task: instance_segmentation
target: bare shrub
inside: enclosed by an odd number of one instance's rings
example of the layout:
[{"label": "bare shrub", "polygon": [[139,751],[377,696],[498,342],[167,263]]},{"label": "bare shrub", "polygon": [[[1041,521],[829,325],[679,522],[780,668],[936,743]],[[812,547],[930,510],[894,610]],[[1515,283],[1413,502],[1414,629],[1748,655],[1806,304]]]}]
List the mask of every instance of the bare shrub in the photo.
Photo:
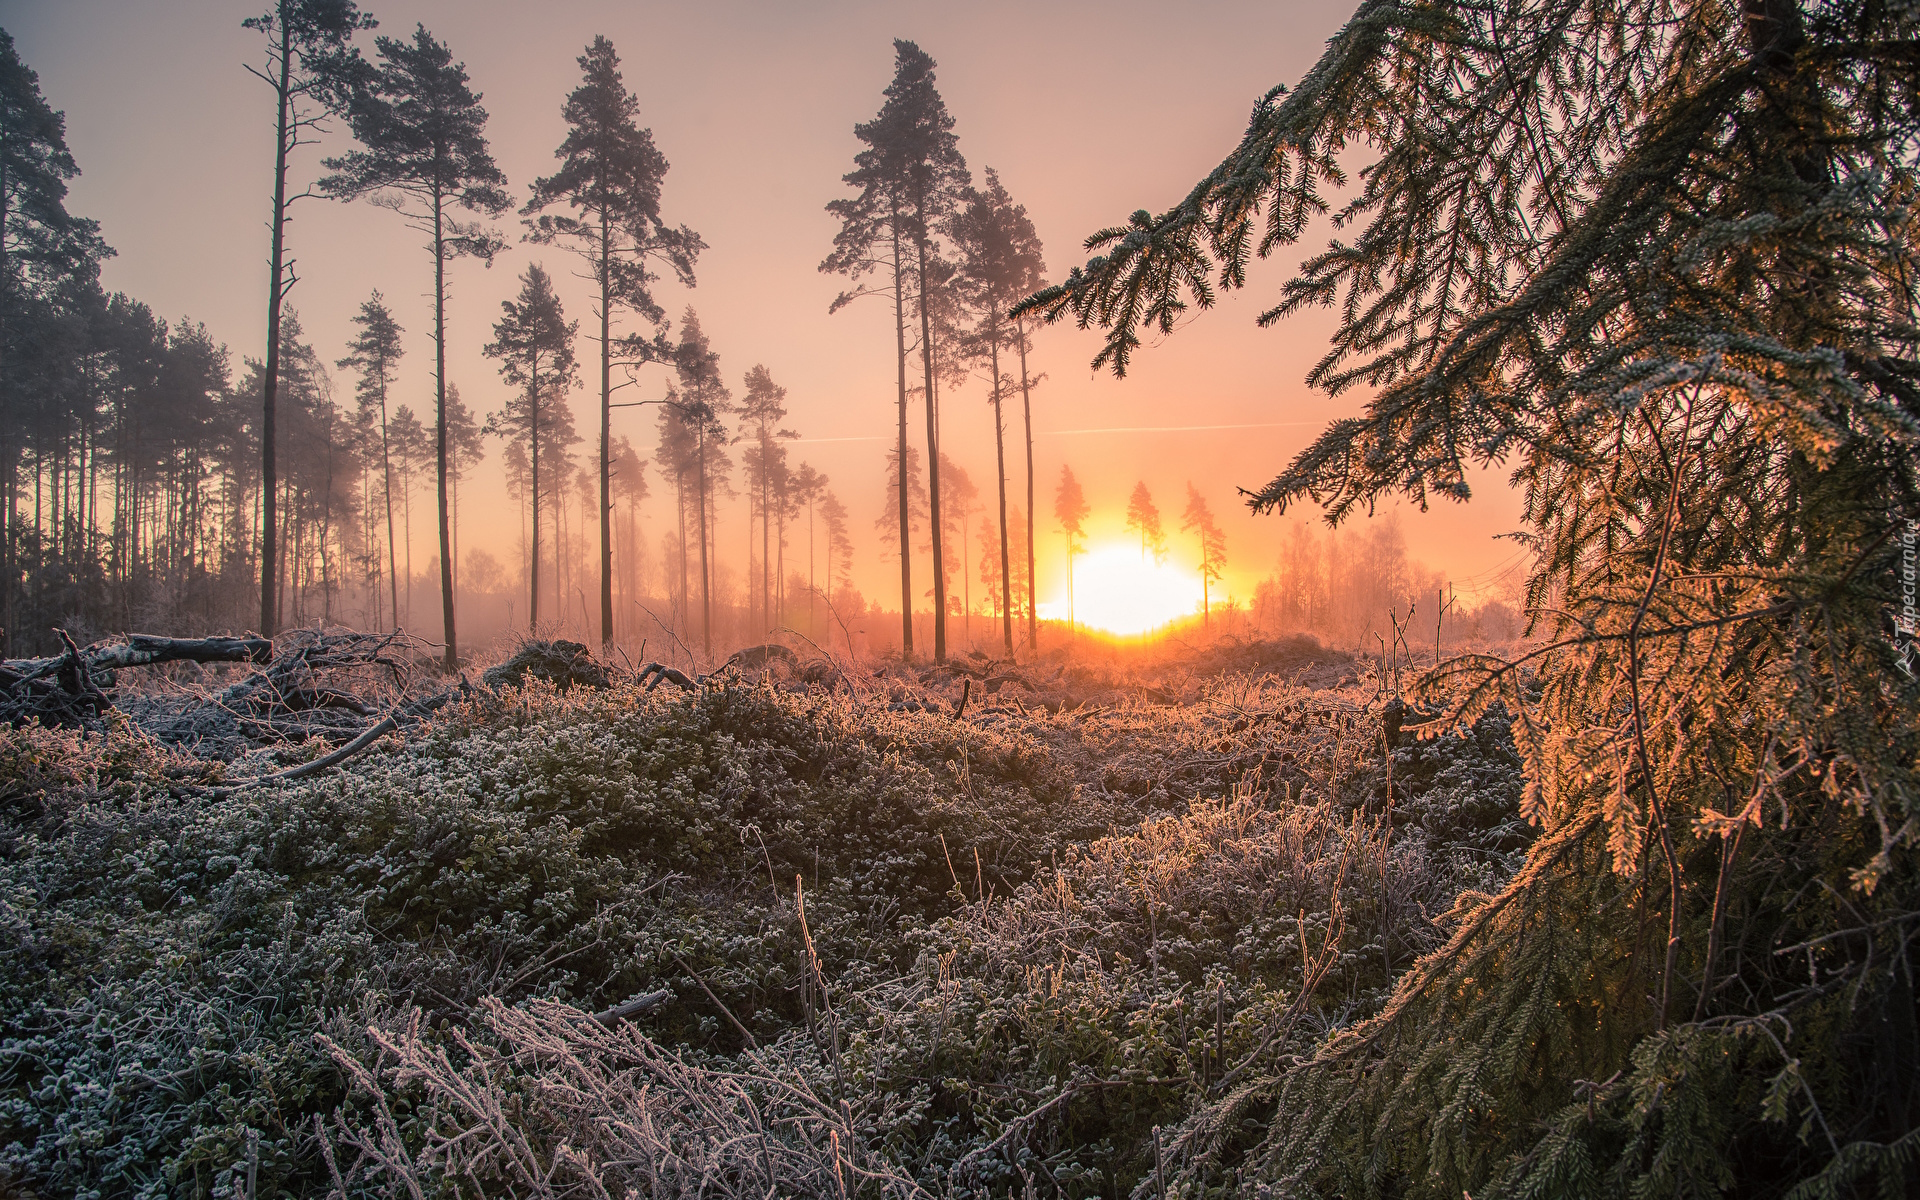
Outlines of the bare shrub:
[{"label": "bare shrub", "polygon": [[371,1184],[419,1197],[437,1192],[443,1180],[470,1183],[479,1195],[501,1190],[534,1200],[582,1197],[789,1197],[922,1196],[926,1193],[870,1149],[864,1131],[898,1118],[899,1101],[868,1094],[857,1117],[852,1103],[823,1096],[801,1063],[777,1051],[751,1050],[725,1067],[699,1065],[661,1047],[632,1024],[610,1029],[572,1006],[540,1000],[515,1009],[490,996],[477,1006],[478,1030],[431,1037],[417,1008],[371,1027],[374,1052],[357,1054],[321,1037],[365,1106],[351,1117],[343,1110],[321,1129],[335,1189],[344,1196]]}]

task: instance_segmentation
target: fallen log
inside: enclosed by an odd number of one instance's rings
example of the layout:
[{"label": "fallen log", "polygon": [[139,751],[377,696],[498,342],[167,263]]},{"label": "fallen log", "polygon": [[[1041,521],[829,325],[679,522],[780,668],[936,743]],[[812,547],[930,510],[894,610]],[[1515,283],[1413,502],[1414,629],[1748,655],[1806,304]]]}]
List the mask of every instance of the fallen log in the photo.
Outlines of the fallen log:
[{"label": "fallen log", "polygon": [[272,644],[268,639],[221,637],[182,639],[143,635],[99,642],[81,650],[65,630],[55,630],[67,647],[64,654],[51,657],[0,661],[0,718],[17,727],[36,719],[49,726],[79,727],[113,706],[105,690],[113,686],[115,670],[179,661],[210,662],[266,661],[272,655]]},{"label": "fallen log", "polygon": [[[76,652],[89,672],[107,671],[179,661],[204,663],[227,662],[267,662],[272,658],[273,642],[263,638],[212,637],[196,639],[182,639],[137,634],[118,641],[100,641]],[[0,687],[51,675],[72,658],[74,651],[51,657],[0,661]]]}]

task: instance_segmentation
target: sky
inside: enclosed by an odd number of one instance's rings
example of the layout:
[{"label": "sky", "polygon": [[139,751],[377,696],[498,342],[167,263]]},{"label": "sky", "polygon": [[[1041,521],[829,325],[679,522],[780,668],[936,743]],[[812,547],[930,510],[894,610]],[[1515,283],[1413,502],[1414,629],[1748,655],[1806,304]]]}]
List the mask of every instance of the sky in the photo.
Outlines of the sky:
[{"label": "sky", "polygon": [[[1297,82],[1351,9],[1338,1],[1244,3],[786,3],[725,0],[676,4],[555,0],[533,6],[496,0],[372,0],[381,35],[407,36],[418,22],[451,46],[491,115],[486,134],[517,199],[555,164],[564,96],[578,83],[577,56],[597,33],[613,41],[645,124],[672,165],[664,187],[663,215],[706,239],[692,291],[667,283],[655,293],[671,314],[694,305],[736,395],[746,369],[761,362],[788,391],[794,455],[823,470],[854,517],[857,585],[885,601],[898,567],[881,560],[872,522],[884,511],[883,459],[896,402],[890,313],[877,297],[828,315],[844,280],[818,272],[837,225],[826,209],[859,147],[851,129],[876,111],[893,70],[893,38],[913,39],[938,62],[938,82],[976,180],[990,166],[1035,220],[1052,279],[1084,260],[1084,237],[1136,210],[1169,207],[1236,144],[1253,104],[1274,84]],[[271,91],[243,67],[263,60],[262,37],[240,26],[261,0],[0,0],[0,20],[66,120],[68,143],[82,169],[68,208],[98,220],[116,253],[103,279],[172,319],[202,320],[239,360],[263,348],[274,115]],[[1206,497],[1227,532],[1227,593],[1245,600],[1272,567],[1284,521],[1246,513],[1236,490],[1264,485],[1331,420],[1361,411],[1364,395],[1324,396],[1303,383],[1334,325],[1329,313],[1309,313],[1263,331],[1254,324],[1311,240],[1253,269],[1251,285],[1140,354],[1124,381],[1089,370],[1100,336],[1065,324],[1038,332],[1033,367],[1047,378],[1034,394],[1041,600],[1065,589],[1050,496],[1064,463],[1086,488],[1095,548],[1121,543],[1127,493],[1144,480],[1173,530],[1190,482]],[[289,299],[323,360],[340,358],[359,304],[377,288],[408,332],[400,400],[432,412],[430,257],[394,212],[312,198],[296,203],[288,241],[299,279]],[[566,253],[517,243],[489,269],[468,260],[450,267],[449,376],[478,414],[500,407],[507,388],[479,350],[529,262],[553,272],[572,316],[587,316],[587,289]],[[1385,505],[1376,519],[1399,520],[1415,558],[1474,589],[1512,566],[1520,503],[1497,468],[1479,477],[1473,504]],[[943,393],[943,446],[990,495],[995,451],[984,382]],[[490,460],[462,496],[463,548],[490,545],[509,562],[518,521]],[[351,144],[338,129],[295,159],[295,183],[316,179],[322,158]],[[616,412],[615,430],[652,449],[653,409]],[[743,507],[722,509],[722,546],[746,542]],[[582,433],[596,429],[595,397],[582,390],[573,400]],[[1010,496],[1026,487],[1009,443]],[[671,519],[655,488],[653,535]],[[659,368],[635,391],[662,394]],[[1173,556],[1198,557],[1176,533]]]}]

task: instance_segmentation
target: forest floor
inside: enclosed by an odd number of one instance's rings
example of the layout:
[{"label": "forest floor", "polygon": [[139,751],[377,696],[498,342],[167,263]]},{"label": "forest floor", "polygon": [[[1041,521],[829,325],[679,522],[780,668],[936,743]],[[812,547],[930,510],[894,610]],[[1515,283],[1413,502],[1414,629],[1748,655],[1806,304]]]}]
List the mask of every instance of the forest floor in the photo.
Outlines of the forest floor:
[{"label": "forest floor", "polygon": [[0,1187],[38,1195],[237,1197],[479,1190],[528,1195],[1139,1195],[1205,1140],[1215,1156],[1259,1110],[1248,1089],[1328,1032],[1379,1009],[1397,972],[1447,937],[1458,900],[1499,887],[1529,845],[1512,736],[1497,711],[1466,735],[1414,741],[1395,675],[1304,638],[1077,651],[1021,662],[971,657],[940,668],[751,651],[705,677],[598,662],[570,643],[536,646],[456,687],[434,677],[411,648],[300,635],[277,642],[271,663],[123,671],[86,729],[27,723],[0,736]]}]

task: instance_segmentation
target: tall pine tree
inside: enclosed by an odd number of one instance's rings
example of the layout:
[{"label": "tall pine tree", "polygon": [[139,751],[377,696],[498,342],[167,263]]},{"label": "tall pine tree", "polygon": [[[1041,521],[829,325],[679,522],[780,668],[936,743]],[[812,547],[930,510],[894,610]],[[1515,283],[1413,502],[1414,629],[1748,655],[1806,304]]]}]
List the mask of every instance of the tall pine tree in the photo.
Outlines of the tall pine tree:
[{"label": "tall pine tree", "polygon": [[[966,340],[973,358],[988,365],[996,447],[1000,544],[1004,557],[1013,541],[1009,536],[1003,403],[1007,389],[1001,362],[1001,350],[1018,351],[1026,437],[1027,545],[1031,554],[1034,491],[1030,399],[1024,327],[1009,318],[1009,309],[1041,285],[1045,269],[1038,236],[1022,205],[1015,205],[993,169],[987,168],[985,190],[965,189],[961,206],[948,225],[960,254],[961,288],[976,316]],[[1031,586],[1033,563],[1030,556],[1025,566],[1030,588],[1027,595],[1029,648],[1037,647],[1037,624],[1033,618]],[[1003,607],[1003,634],[1006,652],[1013,653],[1014,635],[1010,603]],[[1001,595],[1012,597],[1010,565],[1003,560]]]},{"label": "tall pine tree", "polygon": [[1070,629],[1078,623],[1074,609],[1074,560],[1084,548],[1085,529],[1084,524],[1091,511],[1081,485],[1068,466],[1063,464],[1060,480],[1056,490],[1054,513],[1067,542],[1069,606]]},{"label": "tall pine tree", "polygon": [[[966,164],[958,149],[953,120],[935,86],[933,60],[910,41],[896,40],[895,76],[885,92],[886,100],[874,120],[855,126],[855,136],[865,144],[845,182],[860,193],[827,206],[843,223],[833,252],[820,269],[846,274],[855,281],[878,269],[890,276],[889,285],[842,294],[834,303],[835,310],[859,295],[882,292],[894,299],[899,411],[896,462],[907,457],[906,321],[911,287],[919,320],[932,507],[939,509],[938,435],[934,317],[926,294],[939,252],[936,237],[968,183]],[[897,496],[901,558],[903,654],[913,650],[909,499],[904,489]],[[939,520],[934,520],[935,661],[945,659],[946,602]]]},{"label": "tall pine tree", "polygon": [[566,395],[577,381],[577,365],[572,345],[579,323],[567,321],[548,274],[537,264],[527,267],[517,299],[502,302],[504,315],[493,327],[495,340],[484,347],[484,353],[499,360],[501,376],[521,391],[518,397],[488,421],[488,428],[500,435],[526,439],[530,478],[529,493],[532,527],[529,579],[529,630],[537,635],[540,616],[541,515],[544,467],[546,490],[562,495],[566,466],[560,456],[572,434],[571,416],[566,407]]},{"label": "tall pine tree", "polygon": [[403,331],[392,316],[379,292],[375,291],[352,320],[360,329],[348,346],[349,353],[336,364],[360,372],[357,396],[363,412],[363,425],[370,426],[377,411],[383,502],[387,535],[389,584],[392,601],[392,612],[397,622],[400,610],[398,596],[398,568],[394,524],[393,495],[393,452],[388,409],[389,390],[397,372],[398,362],[404,352],[400,338]]},{"label": "tall pine tree", "polygon": [[[610,645],[614,634],[613,583],[613,516],[611,416],[612,371],[618,357],[633,362],[664,360],[670,354],[663,340],[667,319],[650,291],[662,267],[683,286],[694,287],[694,262],[705,244],[688,226],[670,227],[661,216],[661,188],[669,164],[653,143],[651,132],[637,125],[638,101],[623,83],[618,57],[610,40],[598,36],[577,61],[585,78],[562,107],[570,131],[554,155],[563,162],[559,171],[532,184],[532,198],[521,212],[530,219],[530,241],[565,245],[584,259],[595,288],[594,316],[598,323],[600,410],[598,457],[600,548],[600,614],[602,643]],[[653,339],[630,335],[616,343],[613,325],[617,311],[629,312],[653,326]],[[549,213],[546,209],[564,202],[570,213]]]},{"label": "tall pine tree", "polygon": [[97,223],[68,214],[65,203],[69,182],[81,173],[65,142],[64,116],[45,103],[36,73],[19,58],[12,36],[0,29],[0,406],[14,417],[0,423],[0,647],[4,653],[5,630],[14,629],[21,582],[18,559],[19,467],[25,444],[22,416],[29,410],[34,372],[26,365],[35,358],[48,363],[71,357],[60,350],[62,313],[97,296],[98,261],[112,253],[100,238]]},{"label": "tall pine tree", "polygon": [[362,148],[326,162],[334,173],[320,182],[322,190],[344,199],[368,194],[406,219],[410,228],[427,236],[434,267],[435,412],[434,435],[445,669],[458,667],[450,508],[446,362],[446,264],[455,257],[474,256],[489,262],[505,246],[499,234],[479,223],[457,220],[452,211],[463,210],[489,218],[509,209],[505,176],[493,162],[484,134],[487,113],[472,90],[463,64],[455,63],[448,48],[418,25],[411,41],[377,38],[378,73],[355,90],[349,110],[351,129]]},{"label": "tall pine tree", "polygon": [[367,65],[350,42],[355,32],[377,26],[372,17],[359,11],[353,0],[278,0],[267,13],[243,21],[243,26],[261,33],[267,41],[265,70],[246,63],[246,69],[271,87],[276,99],[274,187],[271,212],[266,351],[262,381],[261,606],[261,633],[272,635],[278,609],[274,589],[278,573],[277,466],[276,405],[280,374],[282,304],[297,279],[286,256],[285,232],[291,204],[311,192],[288,193],[290,160],[297,147],[314,142],[325,119],[344,110],[352,90],[367,82]]}]

